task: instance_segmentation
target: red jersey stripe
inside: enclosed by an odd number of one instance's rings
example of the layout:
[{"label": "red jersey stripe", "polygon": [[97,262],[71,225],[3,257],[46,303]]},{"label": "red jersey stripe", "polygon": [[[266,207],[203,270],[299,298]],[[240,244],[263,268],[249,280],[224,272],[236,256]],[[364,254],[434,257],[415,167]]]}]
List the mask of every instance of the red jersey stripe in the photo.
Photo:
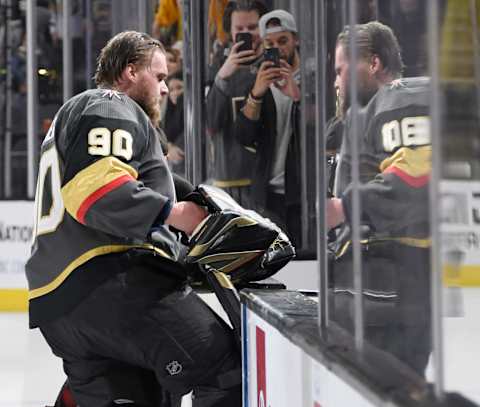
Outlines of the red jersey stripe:
[{"label": "red jersey stripe", "polygon": [[134,179],[130,174],[126,174],[117,178],[93,192],[93,193],[86,198],[80,206],[77,212],[76,217],[80,223],[85,224],[85,217],[87,212],[93,204],[109,192]]},{"label": "red jersey stripe", "polygon": [[383,173],[385,174],[388,173],[392,173],[399,177],[401,180],[410,186],[416,188],[420,188],[426,185],[430,178],[430,174],[425,175],[416,177],[411,175],[397,167],[393,166],[389,166]]}]

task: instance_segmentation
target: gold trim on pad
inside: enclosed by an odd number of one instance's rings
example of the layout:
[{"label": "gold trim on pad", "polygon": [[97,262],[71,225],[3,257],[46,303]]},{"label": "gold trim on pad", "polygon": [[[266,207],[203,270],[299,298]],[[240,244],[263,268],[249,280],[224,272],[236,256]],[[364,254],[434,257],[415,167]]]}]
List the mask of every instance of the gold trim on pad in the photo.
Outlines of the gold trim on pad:
[{"label": "gold trim on pad", "polygon": [[223,272],[215,271],[213,273],[217,280],[221,286],[227,289],[231,289],[231,291],[234,287],[230,280]]},{"label": "gold trim on pad", "polygon": [[207,242],[203,244],[197,244],[189,251],[188,256],[192,257],[196,257],[202,255],[215,241],[219,236],[227,230],[235,226],[238,227],[244,227],[256,225],[258,222],[250,218],[241,216],[242,217],[233,218],[225,225]]}]

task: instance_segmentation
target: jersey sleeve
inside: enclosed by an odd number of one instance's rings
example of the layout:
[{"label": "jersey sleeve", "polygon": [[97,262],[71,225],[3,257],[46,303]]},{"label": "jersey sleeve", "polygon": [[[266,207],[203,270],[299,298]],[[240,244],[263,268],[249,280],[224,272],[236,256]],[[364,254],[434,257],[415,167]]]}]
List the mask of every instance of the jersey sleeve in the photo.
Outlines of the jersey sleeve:
[{"label": "jersey sleeve", "polygon": [[[431,171],[431,141],[429,129],[428,106],[428,86],[406,80],[402,86],[384,86],[365,108],[358,112],[358,131],[353,131],[351,117],[347,118],[346,128],[350,137],[345,140],[347,149],[351,155],[352,137],[359,137],[359,187],[361,220],[372,227],[377,234],[391,236],[424,237],[428,235],[429,215],[429,183]],[[346,218],[351,223],[352,194],[353,187],[350,181],[341,195]]]},{"label": "jersey sleeve", "polygon": [[[70,216],[83,225],[114,235],[130,238],[145,239],[153,224],[166,218],[172,205],[172,196],[168,195],[166,185],[171,182],[171,177],[163,157],[159,141],[149,136],[143,127],[132,121],[115,118],[108,118],[96,115],[86,115],[80,118],[72,136],[64,154],[64,174],[61,192],[65,207]],[[145,185],[142,175],[142,167],[148,167],[148,171],[158,173],[156,178],[150,174],[145,178],[158,180],[158,185]],[[150,162],[145,164],[146,157],[151,157]]]},{"label": "jersey sleeve", "polygon": [[[430,179],[431,165],[431,146],[423,146],[422,147],[412,148],[403,147],[380,163],[379,173],[370,181],[360,185],[359,190],[362,220],[373,226],[377,233],[394,234],[400,232],[410,231],[418,235],[419,226],[428,222],[428,204],[429,192],[428,183]],[[347,220],[351,223],[352,193],[352,185],[343,192],[342,201]]]}]

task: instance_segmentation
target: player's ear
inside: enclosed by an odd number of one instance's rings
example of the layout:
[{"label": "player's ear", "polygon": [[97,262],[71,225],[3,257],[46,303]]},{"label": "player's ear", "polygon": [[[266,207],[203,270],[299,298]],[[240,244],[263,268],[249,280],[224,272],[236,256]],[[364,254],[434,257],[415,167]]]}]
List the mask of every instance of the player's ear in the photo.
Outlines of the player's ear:
[{"label": "player's ear", "polygon": [[122,81],[131,82],[135,82],[137,78],[137,70],[135,65],[133,64],[128,64],[124,69],[122,72],[121,77]]},{"label": "player's ear", "polygon": [[373,74],[375,74],[383,70],[383,65],[378,55],[374,54],[375,55],[372,55],[370,62],[370,72]]}]

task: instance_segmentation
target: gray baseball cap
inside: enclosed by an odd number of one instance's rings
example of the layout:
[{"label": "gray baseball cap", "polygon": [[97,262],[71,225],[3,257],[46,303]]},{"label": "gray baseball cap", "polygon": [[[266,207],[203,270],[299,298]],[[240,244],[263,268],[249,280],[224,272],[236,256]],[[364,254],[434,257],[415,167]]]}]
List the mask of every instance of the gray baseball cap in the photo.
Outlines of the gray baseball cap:
[{"label": "gray baseball cap", "polygon": [[[263,40],[267,34],[285,31],[293,32],[297,33],[297,28],[295,20],[293,15],[284,10],[278,9],[265,14],[261,17],[259,21],[259,26],[260,36]],[[267,23],[273,19],[278,19],[281,25],[267,28]]]}]

